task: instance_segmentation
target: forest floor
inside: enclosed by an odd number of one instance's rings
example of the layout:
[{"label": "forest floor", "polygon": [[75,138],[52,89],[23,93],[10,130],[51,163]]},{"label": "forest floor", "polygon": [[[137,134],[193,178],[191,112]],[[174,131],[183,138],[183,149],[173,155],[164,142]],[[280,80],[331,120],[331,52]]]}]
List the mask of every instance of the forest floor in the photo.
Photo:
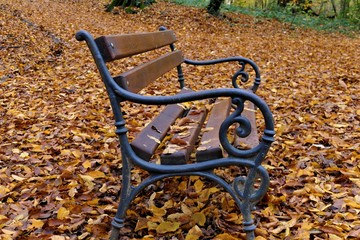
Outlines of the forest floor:
[{"label": "forest floor", "polygon": [[[257,93],[271,106],[276,124],[276,141],[267,157],[265,165],[271,176],[270,190],[254,211],[257,227],[257,239],[358,239],[360,232],[360,36],[353,37],[298,28],[277,21],[230,13],[223,19],[210,16],[202,9],[192,8],[161,1],[136,14],[126,14],[122,11],[104,12],[104,2],[99,0],[0,0],[0,230],[0,239],[106,239],[116,210],[120,179],[121,160],[118,153],[112,118],[106,93],[87,47],[73,38],[77,30],[85,29],[96,37],[106,34],[156,31],[161,25],[175,31],[178,39],[177,48],[182,50],[187,58],[198,60],[239,55],[252,59],[260,66],[263,81]],[[169,179],[146,190],[137,197],[131,207],[121,239],[243,239],[240,214],[233,201],[217,187],[198,177]],[[184,69],[189,78],[188,85],[195,89],[214,88],[231,85],[230,72],[206,74],[207,68]],[[134,128],[147,121],[149,116],[138,111],[132,113],[144,118],[139,122],[130,121]],[[147,175],[134,169],[134,182]],[[162,222],[177,222],[170,228],[159,227]],[[164,85],[164,91],[176,91]],[[208,198],[200,198],[205,192]]]}]

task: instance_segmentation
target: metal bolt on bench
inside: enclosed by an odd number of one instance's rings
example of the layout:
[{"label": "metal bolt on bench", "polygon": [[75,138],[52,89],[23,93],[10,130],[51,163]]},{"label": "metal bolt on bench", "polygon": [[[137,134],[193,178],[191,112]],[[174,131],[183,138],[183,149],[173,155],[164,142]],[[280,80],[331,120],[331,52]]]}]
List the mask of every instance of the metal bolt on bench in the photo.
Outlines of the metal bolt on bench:
[{"label": "metal bolt on bench", "polygon": [[[244,57],[234,57],[203,61],[195,61],[184,58],[181,51],[175,50],[174,43],[176,39],[173,31],[161,27],[160,31],[154,32],[104,36],[94,39],[88,32],[81,30],[76,35],[77,40],[86,42],[91,52],[106,88],[111,104],[115,120],[116,132],[119,138],[122,157],[122,183],[118,208],[116,215],[112,222],[112,229],[110,239],[118,239],[120,228],[123,227],[126,211],[137,194],[150,184],[168,177],[197,175],[214,181],[230,194],[239,208],[243,217],[243,229],[246,234],[247,239],[254,239],[256,226],[250,212],[256,203],[262,199],[269,187],[269,177],[265,168],[261,165],[274,139],[274,126],[272,114],[267,104],[259,97],[255,93],[260,83],[260,73],[256,63]],[[232,84],[234,88],[228,88],[194,91],[186,88],[184,75],[182,69],[183,64],[196,66],[218,64],[232,62],[239,64],[241,68],[232,76]],[[132,102],[147,105],[166,105],[163,111],[156,117],[130,142],[128,138],[128,134],[120,103]],[[161,48],[170,45],[169,52],[123,73],[118,76],[112,77],[106,63],[112,61]],[[175,95],[167,96],[154,96],[142,95],[138,92],[157,79],[174,68],[177,69],[179,85],[181,92]],[[174,135],[175,140],[170,140],[161,156],[161,164],[149,161],[173,124],[185,114],[191,130],[185,137]],[[235,166],[246,167],[248,170],[245,176],[236,176],[232,184],[215,174],[213,170],[219,167],[228,167]],[[178,104],[182,103],[217,98],[209,114],[206,109],[195,109],[187,111]],[[136,186],[131,185],[131,170],[134,166],[149,172],[149,176]],[[249,80],[249,76],[244,67],[249,66],[255,72],[254,85],[249,89],[240,89],[237,83],[238,78],[245,82]],[[255,113],[256,108],[263,118],[264,129],[259,139],[256,126]],[[228,131],[235,125],[235,141],[230,141],[228,137]],[[245,142],[249,147],[244,149],[238,146],[241,142]],[[201,138],[198,148],[195,143],[200,133]],[[189,162],[191,153],[196,156],[196,160]],[[182,145],[176,145],[176,138],[181,138]],[[205,124],[206,131],[202,133],[202,129]]]}]

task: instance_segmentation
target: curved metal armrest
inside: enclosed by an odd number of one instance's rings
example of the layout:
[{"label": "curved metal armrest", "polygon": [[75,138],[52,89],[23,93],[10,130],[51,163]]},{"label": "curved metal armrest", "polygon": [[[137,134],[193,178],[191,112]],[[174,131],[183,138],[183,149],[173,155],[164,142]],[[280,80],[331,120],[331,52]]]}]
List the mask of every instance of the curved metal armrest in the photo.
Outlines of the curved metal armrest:
[{"label": "curved metal armrest", "polygon": [[233,56],[235,57],[223,58],[222,58],[210,60],[199,61],[187,59],[185,59],[183,63],[196,66],[211,65],[222,63],[231,62],[238,62],[240,65],[240,70],[236,71],[232,78],[232,83],[235,88],[240,88],[238,84],[237,85],[237,80],[240,75],[240,80],[245,83],[249,80],[249,75],[245,68],[246,65],[250,65],[252,69],[253,69],[255,73],[255,77],[253,86],[251,87],[251,91],[255,93],[259,85],[260,85],[261,79],[259,67],[256,64],[256,63],[251,60],[250,59],[239,56]]},{"label": "curved metal armrest", "polygon": [[124,100],[128,100],[132,102],[137,103],[152,105],[161,105],[174,104],[192,101],[214,98],[223,97],[231,97],[236,105],[237,104],[246,100],[251,101],[262,113],[264,117],[265,121],[265,126],[267,130],[274,131],[274,126],[273,119],[271,111],[269,107],[264,100],[255,94],[246,90],[241,89],[227,88],[206,90],[175,95],[169,96],[145,96],[135,93],[130,92],[122,88],[112,79],[108,82],[114,93]]}]

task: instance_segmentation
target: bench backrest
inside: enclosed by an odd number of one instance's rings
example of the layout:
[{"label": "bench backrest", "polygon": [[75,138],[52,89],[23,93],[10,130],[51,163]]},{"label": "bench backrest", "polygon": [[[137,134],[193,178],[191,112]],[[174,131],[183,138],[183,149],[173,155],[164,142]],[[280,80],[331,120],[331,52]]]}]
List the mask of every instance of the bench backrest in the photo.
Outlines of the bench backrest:
[{"label": "bench backrest", "polygon": [[[176,38],[174,32],[170,30],[165,30],[157,32],[128,34],[104,36],[94,39],[97,45],[105,62],[110,62],[119,59],[128,57],[150,51],[171,45],[176,42]],[[123,88],[133,92],[138,92],[152,82],[167,72],[181,64],[184,60],[184,58],[181,51],[175,50],[172,51],[148,62],[141,65],[137,66],[130,70],[121,74],[118,76],[114,77],[115,81]]]}]

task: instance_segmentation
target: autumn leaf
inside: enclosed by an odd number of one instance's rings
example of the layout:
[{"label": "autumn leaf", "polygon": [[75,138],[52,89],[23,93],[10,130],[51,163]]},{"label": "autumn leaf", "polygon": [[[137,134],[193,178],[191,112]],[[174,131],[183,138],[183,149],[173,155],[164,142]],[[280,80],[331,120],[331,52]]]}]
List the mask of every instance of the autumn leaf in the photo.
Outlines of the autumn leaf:
[{"label": "autumn leaf", "polygon": [[137,222],[136,226],[135,227],[135,231],[140,231],[138,230],[146,229],[148,227],[147,222],[148,224],[148,220],[143,218],[140,218]]},{"label": "autumn leaf", "polygon": [[90,191],[94,188],[94,184],[95,185],[93,181],[94,181],[94,178],[92,176],[79,174],[80,178],[84,181],[84,183],[88,188]]},{"label": "autumn leaf", "polygon": [[57,219],[62,220],[64,220],[70,213],[70,211],[64,207],[60,207],[58,210],[57,215]]},{"label": "autumn leaf", "polygon": [[177,230],[179,228],[180,224],[181,223],[175,222],[171,222],[165,221],[161,223],[156,227],[156,232],[160,234],[168,233],[169,232],[173,232]]},{"label": "autumn leaf", "polygon": [[82,167],[86,168],[90,168],[91,166],[91,162],[88,160],[87,160],[81,164],[84,166]]},{"label": "autumn leaf", "polygon": [[106,176],[104,172],[98,171],[91,171],[87,173],[89,174],[88,175],[95,179],[100,178],[105,178]]},{"label": "autumn leaf", "polygon": [[220,234],[215,237],[214,240],[238,240],[238,238],[232,236],[232,235],[225,233],[224,234]]},{"label": "autumn leaf", "polygon": [[201,229],[196,225],[190,229],[188,233],[188,235],[186,235],[185,240],[195,240],[200,239],[200,238],[203,234]]},{"label": "autumn leaf", "polygon": [[194,185],[196,193],[197,192],[198,193],[202,191],[204,183],[203,185],[203,181],[199,180],[197,180]]},{"label": "autumn leaf", "polygon": [[43,227],[44,223],[42,220],[35,219],[31,219],[30,221],[31,223],[30,227],[29,225],[28,228],[29,230],[36,229],[41,229]]},{"label": "autumn leaf", "polygon": [[166,214],[166,210],[162,208],[159,208],[152,204],[149,208],[149,209],[153,214],[155,216],[161,217],[165,215]]},{"label": "autumn leaf", "polygon": [[199,212],[198,213],[194,213],[191,217],[191,218],[194,223],[199,225],[200,226],[204,226],[204,225],[206,221],[206,217],[203,213]]}]

